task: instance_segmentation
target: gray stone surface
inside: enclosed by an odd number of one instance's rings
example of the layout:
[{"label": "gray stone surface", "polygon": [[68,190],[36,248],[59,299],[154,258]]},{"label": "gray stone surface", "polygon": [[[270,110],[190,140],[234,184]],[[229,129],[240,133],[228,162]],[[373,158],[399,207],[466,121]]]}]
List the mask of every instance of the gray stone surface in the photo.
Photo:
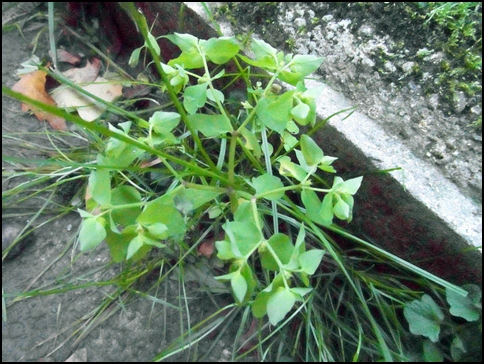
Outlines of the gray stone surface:
[{"label": "gray stone surface", "polygon": [[[468,127],[467,119],[459,116],[466,104],[465,95],[457,102],[454,115],[445,117],[437,95],[424,96],[419,84],[411,81],[402,89],[397,89],[395,84],[387,83],[372,69],[375,65],[374,56],[376,51],[391,52],[391,39],[387,36],[376,35],[376,28],[370,23],[363,24],[356,35],[349,30],[351,19],[335,20],[331,14],[324,15],[316,26],[310,27],[315,8],[324,8],[324,3],[276,3],[272,15],[257,26],[255,5],[243,4],[230,23],[221,18],[217,19],[224,35],[247,34],[249,29],[254,31],[253,36],[264,40],[280,50],[284,50],[288,39],[294,39],[294,54],[315,54],[325,59],[316,79],[307,81],[308,88],[324,85],[324,90],[317,101],[319,118],[326,118],[341,110],[356,106],[358,110],[346,119],[347,113],[334,116],[319,136],[320,145],[327,154],[341,158],[340,171],[351,173],[401,168],[385,178],[366,177],[359,194],[365,208],[358,207],[353,229],[389,250],[417,264],[423,259],[441,254],[455,254],[452,259],[436,259],[430,264],[418,264],[434,273],[455,282],[482,280],[482,265],[480,252],[460,254],[461,248],[482,246],[482,186],[481,175],[482,147],[479,131]],[[408,72],[414,67],[411,61],[399,59],[394,62],[386,61],[383,66],[388,73]],[[428,58],[436,62],[443,54],[431,53]],[[204,10],[193,3],[191,7],[204,17]],[[223,3],[210,3],[214,12]],[[385,204],[380,203],[379,199],[386,199]],[[306,32],[298,32],[303,26]],[[449,263],[454,270],[450,274]]]}]

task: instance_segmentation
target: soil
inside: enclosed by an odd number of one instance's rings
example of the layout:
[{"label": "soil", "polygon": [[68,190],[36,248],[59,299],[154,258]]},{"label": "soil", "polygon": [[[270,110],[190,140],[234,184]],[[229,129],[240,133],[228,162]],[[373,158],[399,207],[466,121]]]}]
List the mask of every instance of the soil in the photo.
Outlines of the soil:
[{"label": "soil", "polygon": [[[79,254],[76,237],[80,222],[75,197],[58,193],[53,197],[55,203],[73,207],[72,211],[59,217],[51,211],[35,216],[50,195],[43,193],[19,205],[16,201],[5,199],[2,206],[2,238],[12,239],[27,225],[27,231],[36,228],[22,244],[16,256],[2,262],[2,290],[6,306],[2,323],[2,361],[64,361],[69,358],[79,361],[146,361],[152,359],[178,338],[182,332],[233,300],[227,293],[206,293],[207,282],[200,279],[211,275],[193,268],[187,292],[183,292],[176,271],[156,286],[156,277],[150,277],[110,304],[108,299],[122,288],[107,284],[98,288],[88,282],[108,282],[119,274],[125,266],[110,263],[107,248],[103,245],[89,254]],[[388,28],[369,13],[359,14],[354,8],[345,13],[332,9],[330,3],[271,3],[270,18],[259,5],[239,3],[234,10],[242,30],[253,27],[263,39],[276,46],[287,47],[288,34],[295,38],[293,52],[298,53],[323,53],[326,60],[321,71],[326,80],[357,101],[359,106],[409,143],[422,158],[432,160],[470,196],[480,200],[482,163],[481,134],[478,129],[468,127],[478,101],[465,99],[456,110],[441,108],[433,95],[425,96],[417,79],[404,78],[405,82],[397,84],[391,81],[400,76],[407,59],[405,50],[397,60],[383,64],[386,75],[376,72],[375,55],[379,49],[390,55],[396,41],[388,34]],[[40,123],[32,116],[21,112],[18,102],[2,96],[2,155],[27,159],[46,158],[36,150],[35,145],[50,145],[45,136],[46,123]],[[16,81],[15,70],[34,53],[31,43],[47,21],[37,18],[25,24],[22,30],[2,31],[2,84],[11,88]],[[237,324],[221,338],[209,337],[195,347],[169,358],[174,361],[200,360],[207,351],[206,361],[230,360]],[[8,173],[28,165],[25,161],[15,163],[3,161],[2,191],[8,191],[26,181],[30,177],[7,179]],[[8,10],[9,3],[2,3],[2,18],[10,16],[28,17],[39,10],[34,3],[22,3]],[[82,145],[82,139],[60,137],[55,140],[57,147],[67,149],[73,145]],[[35,55],[47,55],[47,32],[43,32],[36,43]],[[32,297],[24,292],[48,292]],[[420,43],[407,49],[413,55]],[[134,294],[133,291],[150,292],[150,296]],[[310,21],[317,16],[321,20],[316,23]],[[306,32],[297,32],[304,25]],[[256,22],[264,26],[255,29]],[[70,127],[71,132],[83,133]]]}]

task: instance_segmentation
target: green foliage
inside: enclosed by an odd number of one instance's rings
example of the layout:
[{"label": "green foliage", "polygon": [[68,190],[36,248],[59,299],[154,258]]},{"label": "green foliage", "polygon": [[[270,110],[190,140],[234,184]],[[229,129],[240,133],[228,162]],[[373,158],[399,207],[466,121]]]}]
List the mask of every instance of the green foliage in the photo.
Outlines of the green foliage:
[{"label": "green foliage", "polygon": [[[170,187],[158,197],[127,185],[121,173],[124,168],[138,166],[150,157],[140,149],[114,137],[107,139],[105,150],[100,153],[89,177],[87,211],[80,211],[83,221],[79,237],[82,251],[93,248],[106,239],[114,261],[139,260],[153,248],[175,247],[204,214],[217,206],[226,206],[217,215],[223,214],[225,238],[215,243],[218,259],[230,262],[229,273],[216,278],[222,281],[228,281],[238,304],[252,303],[253,312],[258,318],[267,314],[271,323],[276,326],[311,290],[308,277],[317,271],[324,254],[322,249],[306,249],[304,224],[300,229],[296,245],[288,235],[278,232],[278,218],[267,214],[268,203],[275,212],[281,204],[287,205],[286,191],[301,192],[310,221],[323,225],[330,225],[335,217],[351,221],[354,197],[362,178],[345,181],[336,176],[331,190],[313,186],[313,177],[317,171],[336,173],[331,164],[336,158],[327,156],[312,138],[304,134],[297,140],[298,125],[315,125],[315,99],[321,90],[307,90],[303,80],[321,65],[322,59],[310,55],[300,56],[278,52],[266,42],[255,39],[251,42],[255,60],[239,54],[239,47],[233,36],[201,40],[191,35],[175,33],[165,36],[183,51],[178,57],[158,66],[163,82],[159,88],[173,97],[174,109],[156,112],[146,121],[139,121],[134,129],[130,121],[109,128],[114,132],[139,141],[149,147],[165,153],[161,161],[170,181]],[[238,106],[246,111],[233,116],[228,113],[230,101],[214,81],[222,79],[229,85],[231,76],[219,67],[230,63],[238,68],[237,78],[245,80],[248,93],[245,101]],[[155,58],[160,54],[154,38],[148,32],[145,44],[133,52],[129,64],[137,65],[142,48],[148,48]],[[259,67],[271,75],[265,86],[260,82],[252,84],[251,77],[261,77],[249,71],[251,66]],[[255,256],[259,259],[263,269],[270,273],[262,282],[253,265]],[[213,153],[212,144],[225,145],[230,140],[230,151]],[[296,87],[284,92],[275,84],[278,79]],[[280,146],[270,144],[268,138],[273,136],[279,135]],[[271,159],[279,164],[279,176],[272,163]],[[316,196],[326,194],[322,204]],[[191,69],[201,69],[202,73],[191,73]],[[294,151],[297,161],[293,161],[290,151]],[[185,128],[189,130],[188,137],[182,133]],[[307,202],[307,193],[315,202]],[[197,144],[198,153],[191,149]],[[214,154],[218,160],[210,160]]]},{"label": "green foliage", "polygon": [[[476,352],[482,352],[482,317],[481,290],[477,285],[466,285],[462,287],[469,293],[465,296],[450,290],[446,290],[446,301],[450,307],[448,311],[451,315],[446,315],[430,295],[424,294],[421,299],[407,303],[404,307],[404,315],[409,325],[410,332],[415,335],[420,335],[428,338],[423,343],[421,355],[424,361],[443,361],[445,356],[451,356],[454,361],[461,361],[465,359],[472,359]],[[461,324],[451,316],[464,319],[467,323]]]},{"label": "green foliage", "polygon": [[[145,119],[113,105],[108,106],[128,121],[105,127],[96,123],[87,123],[63,111],[46,108],[85,128],[97,142],[87,147],[99,155],[83,160],[83,176],[88,182],[85,208],[78,211],[83,220],[79,236],[80,249],[84,252],[106,242],[114,262],[123,262],[120,276],[107,283],[117,286],[117,293],[107,298],[107,302],[116,302],[130,285],[159,268],[165,272],[179,265],[180,279],[184,280],[183,271],[194,258],[188,256],[207,243],[197,245],[213,232],[215,250],[209,261],[219,268],[226,262],[227,269],[216,278],[232,291],[236,303],[228,306],[243,313],[241,321],[231,326],[232,315],[218,336],[228,327],[238,326],[237,338],[243,336],[253,317],[261,319],[258,332],[252,334],[258,341],[245,353],[233,346],[233,360],[241,359],[255,349],[266,362],[274,354],[275,361],[297,358],[303,361],[374,361],[409,360],[406,340],[410,336],[427,337],[419,346],[419,360],[467,359],[480,337],[480,291],[466,287],[470,294],[464,301],[457,288],[346,232],[333,224],[337,219],[351,221],[355,195],[362,181],[361,177],[343,180],[332,165],[336,158],[324,155],[320,140],[311,138],[315,125],[315,100],[321,89],[306,89],[303,80],[321,64],[321,60],[311,56],[285,55],[261,40],[253,40],[254,60],[243,56],[233,38],[200,40],[190,35],[176,34],[167,37],[182,49],[180,57],[165,64],[159,61],[159,48],[142,19],[137,22],[147,41],[131,55],[130,64],[137,64],[144,49],[149,49],[162,81],[156,86],[171,99],[171,104]],[[368,264],[390,265],[411,270],[420,278],[413,281],[421,286],[423,277],[445,287],[451,315],[470,321],[471,326],[449,324],[447,312],[428,296],[405,305],[419,294],[399,282],[393,273],[374,272]],[[224,307],[218,313],[193,326],[156,359],[161,359],[194,345],[223,322]],[[364,258],[344,253],[333,235],[355,242]],[[415,336],[409,335],[401,322],[402,309]],[[278,81],[288,82],[294,88],[282,89]],[[205,258],[198,257],[197,266],[205,264]],[[35,289],[28,296],[46,293]],[[133,5],[133,18],[141,16]],[[270,332],[261,331],[270,324],[274,325]],[[67,290],[78,288],[69,283]],[[166,278],[166,273],[155,284]]]}]

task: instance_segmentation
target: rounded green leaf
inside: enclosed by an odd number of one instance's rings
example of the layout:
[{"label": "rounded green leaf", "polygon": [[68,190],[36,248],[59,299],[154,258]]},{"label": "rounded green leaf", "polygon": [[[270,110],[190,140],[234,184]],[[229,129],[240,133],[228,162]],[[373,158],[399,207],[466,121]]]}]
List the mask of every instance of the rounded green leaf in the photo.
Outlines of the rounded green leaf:
[{"label": "rounded green leaf", "polygon": [[333,193],[329,193],[324,196],[320,211],[319,210],[319,215],[322,223],[327,225],[331,224],[334,216],[333,207],[333,199],[334,195]]},{"label": "rounded green leaf", "polygon": [[284,187],[283,183],[281,181],[278,177],[266,173],[256,178],[252,178],[252,184],[256,191],[256,195],[264,194],[263,198],[270,200],[276,200],[281,198],[285,195],[283,191],[277,191],[273,193],[269,192],[280,189]]},{"label": "rounded green leaf", "polygon": [[361,176],[345,181],[341,187],[340,187],[342,192],[343,191],[346,193],[353,195],[357,192],[361,184],[363,176]]},{"label": "rounded green leaf", "polygon": [[89,190],[94,201],[95,201],[101,205],[108,205],[111,201],[111,182],[109,170],[104,168],[91,171],[89,179]]},{"label": "rounded green leaf", "polygon": [[450,313],[455,316],[461,317],[468,321],[476,321],[480,318],[481,304],[481,291],[479,287],[475,285],[467,285],[462,287],[468,291],[468,295],[464,297],[452,290],[446,288],[446,299],[450,306]]},{"label": "rounded green leaf", "polygon": [[307,135],[303,134],[300,139],[301,149],[303,155],[306,162],[309,166],[313,166],[318,164],[323,160],[324,154],[322,150],[312,138]]},{"label": "rounded green leaf", "polygon": [[164,134],[171,131],[179,124],[181,116],[175,112],[171,112],[157,111],[150,117],[149,122],[157,133]]},{"label": "rounded green leaf", "polygon": [[350,209],[348,205],[340,196],[337,197],[338,201],[334,206],[333,209],[334,215],[336,215],[339,219],[344,220],[345,220],[349,219],[350,215]]},{"label": "rounded green leaf", "polygon": [[429,340],[425,340],[423,344],[423,357],[425,362],[443,362],[444,358],[439,346],[431,341]]},{"label": "rounded green leaf", "polygon": [[247,283],[245,279],[239,271],[234,274],[231,280],[231,285],[235,296],[239,302],[243,302],[248,288]]},{"label": "rounded green leaf", "polygon": [[410,332],[415,335],[422,335],[429,338],[433,342],[437,342],[440,331],[440,324],[444,319],[444,314],[432,298],[428,295],[424,294],[421,300],[415,300],[410,303],[405,305],[404,310],[404,315],[409,325]]},{"label": "rounded green leaf", "polygon": [[190,34],[180,34],[175,32],[174,34],[165,35],[164,37],[168,39],[175,44],[184,52],[188,53],[197,51],[198,38]]},{"label": "rounded green leaf", "polygon": [[294,246],[290,239],[287,235],[281,233],[277,233],[272,236],[267,242],[267,243],[272,249],[281,263],[283,264],[287,264],[292,256],[294,250]]},{"label": "rounded green leaf", "polygon": [[222,260],[230,260],[234,258],[235,258],[234,254],[232,253],[231,244],[230,242],[224,240],[222,241],[216,241],[215,244],[217,251],[217,257]]},{"label": "rounded green leaf", "polygon": [[192,115],[188,115],[188,119],[195,129],[199,131],[206,137],[215,137],[232,131],[233,128],[230,122],[225,115],[217,114],[209,115],[207,114],[196,114]]},{"label": "rounded green leaf", "polygon": [[136,48],[132,53],[128,62],[129,66],[132,67],[136,67],[139,61],[140,54],[141,50],[143,47],[138,47],[140,48]]},{"label": "rounded green leaf", "polygon": [[222,92],[216,89],[213,89],[213,90],[209,88],[208,90],[207,88],[207,98],[210,100],[214,102],[219,102],[222,104],[224,101],[225,100],[224,95]]},{"label": "rounded green leaf", "polygon": [[184,93],[184,97],[183,104],[188,114],[193,114],[201,107],[205,105],[207,97],[207,84],[199,84],[201,85],[190,86],[185,89]]},{"label": "rounded green leaf", "polygon": [[[141,202],[141,196],[138,190],[131,186],[122,185],[112,190],[111,195],[111,204],[114,206],[126,205]],[[120,209],[116,209],[112,210],[111,214],[113,221],[117,224],[125,226],[132,225],[135,221],[141,211],[141,206],[134,206]]]},{"label": "rounded green leaf", "polygon": [[127,254],[126,259],[130,259],[144,244],[143,240],[140,235],[137,235],[136,237],[131,240],[128,246]]},{"label": "rounded green leaf", "polygon": [[308,274],[313,275],[319,266],[324,254],[323,250],[316,249],[312,249],[303,253],[299,255],[299,263],[303,272]]},{"label": "rounded green leaf", "polygon": [[200,40],[200,46],[205,55],[209,58],[209,60],[216,64],[222,64],[226,63],[236,55],[239,51],[239,47],[234,37],[221,37],[219,38],[212,38],[208,40]]},{"label": "rounded green leaf", "polygon": [[94,217],[92,218],[88,218],[83,221],[82,224],[79,235],[80,246],[80,250],[83,252],[93,248],[100,244],[104,240],[106,236],[106,231],[104,226],[99,220],[99,218]]},{"label": "rounded green leaf", "polygon": [[267,312],[269,320],[272,325],[277,325],[289,312],[293,307],[296,300],[295,294],[290,291],[280,286],[270,297],[267,302]]},{"label": "rounded green leaf", "polygon": [[301,102],[291,110],[291,114],[296,121],[300,124],[302,125],[306,125],[309,121],[307,118],[309,114],[310,110],[310,107],[304,103]]},{"label": "rounded green leaf", "polygon": [[277,52],[277,50],[267,43],[265,41],[254,38],[253,38],[251,43],[251,47],[256,57],[256,59],[260,59],[264,57],[270,56],[274,56]]}]

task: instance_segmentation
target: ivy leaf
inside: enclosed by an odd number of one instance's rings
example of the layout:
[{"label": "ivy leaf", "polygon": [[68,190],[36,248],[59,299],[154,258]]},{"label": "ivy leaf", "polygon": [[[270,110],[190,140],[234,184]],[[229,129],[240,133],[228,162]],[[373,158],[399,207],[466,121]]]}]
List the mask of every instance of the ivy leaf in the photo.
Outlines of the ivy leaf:
[{"label": "ivy leaf", "polygon": [[199,108],[204,106],[206,102],[207,96],[207,84],[199,84],[201,85],[190,86],[185,89],[184,94],[183,104],[188,114],[194,114]]},{"label": "ivy leaf", "polygon": [[277,325],[289,312],[293,307],[296,300],[295,294],[290,291],[284,288],[280,287],[276,291],[267,301],[267,313],[269,318],[269,322],[273,325]]},{"label": "ivy leaf", "polygon": [[433,342],[437,342],[440,331],[440,324],[444,319],[444,315],[439,306],[434,301],[431,296],[424,294],[420,300],[415,300],[410,303],[405,305],[404,310],[404,315],[409,325],[410,332],[415,335],[422,335],[428,338]]},{"label": "ivy leaf", "polygon": [[211,115],[203,114],[196,114],[192,115],[188,115],[188,119],[195,129],[201,132],[204,136],[209,137],[215,137],[224,134],[233,130],[233,128],[230,122],[225,115],[217,114]]},{"label": "ivy leaf", "polygon": [[469,284],[462,287],[468,291],[468,295],[464,297],[452,290],[446,288],[446,299],[450,306],[450,313],[455,316],[461,317],[470,322],[478,320],[480,316],[481,306],[481,291],[478,286]]},{"label": "ivy leaf", "polygon": [[324,250],[313,249],[303,253],[299,255],[299,261],[302,271],[312,276],[316,271],[320,264],[324,254]]},{"label": "ivy leaf", "polygon": [[106,235],[106,231],[104,226],[102,222],[104,219],[102,218],[94,217],[92,218],[87,218],[83,220],[79,235],[80,248],[81,252],[83,252],[96,247],[105,239]]},{"label": "ivy leaf", "polygon": [[[252,180],[252,186],[255,188],[257,196],[258,195],[269,192],[283,188],[284,186],[280,179],[278,177],[268,174],[270,173],[266,173],[256,178],[254,177]],[[276,191],[276,192],[264,195],[263,198],[270,200],[278,200],[284,196],[284,191]]]}]

